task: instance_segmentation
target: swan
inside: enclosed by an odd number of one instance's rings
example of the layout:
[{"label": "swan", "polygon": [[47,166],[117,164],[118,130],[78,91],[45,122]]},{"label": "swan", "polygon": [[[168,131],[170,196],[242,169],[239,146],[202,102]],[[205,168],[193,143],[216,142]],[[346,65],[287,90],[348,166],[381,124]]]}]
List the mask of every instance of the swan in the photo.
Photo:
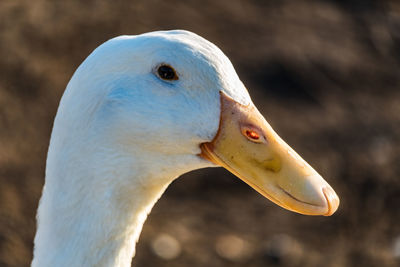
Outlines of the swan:
[{"label": "swan", "polygon": [[267,198],[286,209],[308,215],[332,215],[339,206],[339,198],[325,180],[276,134],[252,102],[248,92],[236,73],[229,59],[214,44],[191,32],[182,30],[152,32],[134,36],[122,36],[111,39],[98,47],[81,64],[71,78],[61,99],[54,123],[46,162],[45,181],[37,215],[37,230],[34,241],[33,267],[60,266],[129,266],[135,253],[135,246],[148,213],[170,183],[182,174],[198,168],[222,166],[237,176]]}]

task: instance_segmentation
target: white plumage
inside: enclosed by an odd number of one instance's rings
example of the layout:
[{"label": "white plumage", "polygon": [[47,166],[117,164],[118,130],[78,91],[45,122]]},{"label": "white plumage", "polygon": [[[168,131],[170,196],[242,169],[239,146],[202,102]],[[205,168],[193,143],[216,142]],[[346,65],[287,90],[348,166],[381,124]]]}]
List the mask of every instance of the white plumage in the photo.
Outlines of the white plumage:
[{"label": "white plumage", "polygon": [[[219,120],[219,90],[244,103],[250,101],[248,94],[235,72],[228,58],[215,46],[201,37],[186,31],[152,32],[137,36],[123,36],[112,39],[97,48],[76,71],[68,85],[60,104],[55,121],[48,154],[45,185],[38,213],[38,228],[35,240],[35,252],[33,266],[130,266],[135,244],[147,214],[172,180],[188,171],[213,165],[197,156],[200,152],[199,143],[211,141],[217,132]],[[174,67],[180,79],[173,83],[161,80],[156,73],[156,67],[164,62]]]}]

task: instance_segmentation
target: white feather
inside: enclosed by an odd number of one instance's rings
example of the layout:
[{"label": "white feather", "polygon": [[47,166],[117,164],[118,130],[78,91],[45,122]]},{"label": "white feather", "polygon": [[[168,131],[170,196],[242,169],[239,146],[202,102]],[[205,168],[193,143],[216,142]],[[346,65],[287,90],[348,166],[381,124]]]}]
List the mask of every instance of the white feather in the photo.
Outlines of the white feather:
[{"label": "white feather", "polygon": [[[133,36],[123,36],[112,39],[98,47],[79,67],[69,83],[61,100],[55,120],[48,153],[45,184],[38,212],[38,226],[35,243],[33,266],[129,266],[135,250],[135,245],[144,222],[153,205],[171,182],[185,172],[213,165],[197,156],[200,143],[212,140],[218,130],[220,109],[219,90],[246,105],[252,101],[228,58],[213,44],[195,34],[185,31],[162,31]],[[180,79],[172,82],[161,80],[156,74],[157,65],[166,63],[175,68]]]}]

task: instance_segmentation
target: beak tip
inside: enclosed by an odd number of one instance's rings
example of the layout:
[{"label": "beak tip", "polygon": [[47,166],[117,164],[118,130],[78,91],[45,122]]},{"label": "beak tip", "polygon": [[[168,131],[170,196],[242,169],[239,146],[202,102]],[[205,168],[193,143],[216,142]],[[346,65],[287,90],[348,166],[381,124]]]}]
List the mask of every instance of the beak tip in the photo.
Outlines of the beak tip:
[{"label": "beak tip", "polygon": [[340,201],[339,198],[333,189],[329,186],[323,188],[323,193],[326,199],[327,204],[328,208],[328,212],[323,216],[330,216],[335,213],[339,206]]}]

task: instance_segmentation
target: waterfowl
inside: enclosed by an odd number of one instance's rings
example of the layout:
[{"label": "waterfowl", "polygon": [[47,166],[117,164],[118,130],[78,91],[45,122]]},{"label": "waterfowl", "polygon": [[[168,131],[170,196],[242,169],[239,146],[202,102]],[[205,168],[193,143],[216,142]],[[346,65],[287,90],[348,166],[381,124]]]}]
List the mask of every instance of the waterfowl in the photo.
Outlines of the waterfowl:
[{"label": "waterfowl", "polygon": [[94,50],[78,68],[69,82],[60,102],[53,128],[48,152],[44,187],[37,214],[38,224],[34,245],[33,267],[60,266],[130,266],[140,232],[148,213],[170,183],[182,174],[198,168],[221,166],[233,173],[270,200],[291,211],[309,215],[332,215],[339,205],[339,199],[334,191],[314,169],[310,166],[277,135],[253,104],[245,87],[237,75],[230,61],[215,45],[195,34],[187,31],[176,30],[154,32],[133,36],[122,36],[109,40]]}]

